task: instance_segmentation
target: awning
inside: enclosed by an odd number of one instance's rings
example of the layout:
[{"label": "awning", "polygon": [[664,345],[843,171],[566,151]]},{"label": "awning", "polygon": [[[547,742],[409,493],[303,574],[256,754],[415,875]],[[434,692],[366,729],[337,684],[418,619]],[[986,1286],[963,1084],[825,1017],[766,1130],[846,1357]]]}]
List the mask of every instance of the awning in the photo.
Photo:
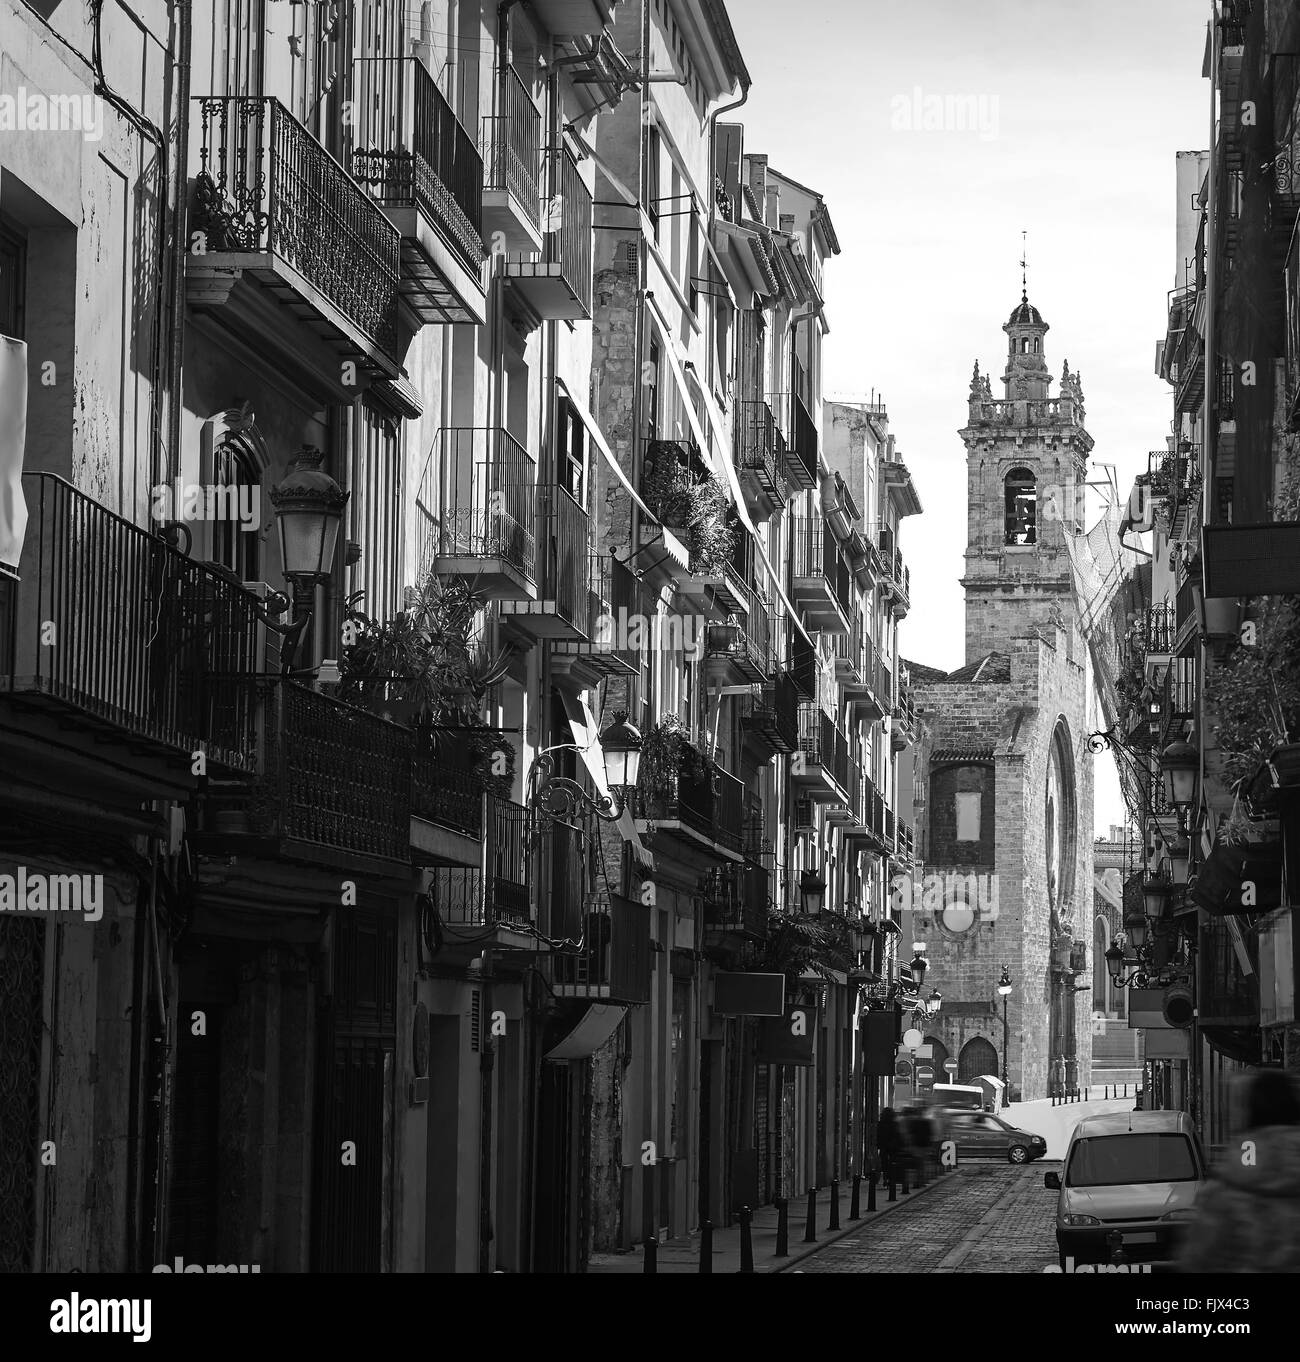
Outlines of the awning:
[{"label": "awning", "polygon": [[27,408],[27,345],[23,341],[0,336],[0,562],[17,568],[20,563],[28,516],[21,480],[24,462]]},{"label": "awning", "polygon": [[696,374],[696,389],[699,393],[715,437],[712,441],[708,439],[688,395],[685,369],[678,352],[678,343],[653,297],[647,294],[650,315],[664,343],[664,352],[678,387],[693,435],[699,448],[708,451],[715,471],[730,492],[741,522],[752,537],[757,552],[767,572],[773,591],[785,609],[788,617],[810,647],[816,650],[816,645],[800,621],[798,612],[786,597],[779,577],[773,569],[761,539],[756,530],[741,491],[732,460],[727,456],[724,438],[725,425],[710,392]]},{"label": "awning", "polygon": [[[607,781],[602,750],[600,746],[598,723],[586,698],[576,699],[566,692],[560,692],[576,746],[582,761],[598,791],[603,797],[610,798],[611,792]],[[635,822],[629,809],[623,808],[616,825],[625,842],[630,844],[638,861],[650,869],[654,868],[653,856],[645,847],[635,826]]]},{"label": "awning", "polygon": [[[637,492],[605,440],[602,431],[583,401],[562,378],[557,376],[556,382],[571,404],[587,431],[589,436],[622,486],[645,518],[657,525],[658,519]],[[663,529],[663,547],[684,571],[689,568],[689,550],[669,530]]]},{"label": "awning", "polygon": [[715,247],[719,265],[738,297],[746,297],[755,293],[764,298],[775,296],[779,291],[779,286],[771,267],[764,244],[759,234],[738,224],[718,220],[713,223],[711,249]]},{"label": "awning", "polygon": [[562,1040],[543,1056],[544,1060],[556,1062],[588,1058],[610,1038],[623,1019],[628,1009],[620,1006],[592,1003],[574,1027]]}]

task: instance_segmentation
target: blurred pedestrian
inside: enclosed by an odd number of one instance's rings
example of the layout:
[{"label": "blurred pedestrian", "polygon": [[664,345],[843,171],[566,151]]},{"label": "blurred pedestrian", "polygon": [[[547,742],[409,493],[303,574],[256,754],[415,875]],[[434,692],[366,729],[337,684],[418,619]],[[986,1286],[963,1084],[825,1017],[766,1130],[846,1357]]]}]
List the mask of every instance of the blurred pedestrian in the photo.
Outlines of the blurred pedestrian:
[{"label": "blurred pedestrian", "polygon": [[1191,1273],[1300,1273],[1300,1095],[1294,1077],[1279,1069],[1264,1069],[1253,1075],[1247,1097],[1247,1130],[1228,1146],[1225,1157],[1201,1192],[1179,1258],[1179,1270]]},{"label": "blurred pedestrian", "polygon": [[882,1170],[888,1183],[897,1182],[900,1170],[900,1157],[903,1147],[903,1136],[897,1116],[892,1108],[887,1108],[881,1113],[877,1134],[877,1144]]},{"label": "blurred pedestrian", "polygon": [[934,1151],[934,1136],[932,1124],[926,1108],[923,1104],[917,1103],[909,1111],[907,1121],[907,1132],[912,1160],[919,1176],[928,1177]]}]

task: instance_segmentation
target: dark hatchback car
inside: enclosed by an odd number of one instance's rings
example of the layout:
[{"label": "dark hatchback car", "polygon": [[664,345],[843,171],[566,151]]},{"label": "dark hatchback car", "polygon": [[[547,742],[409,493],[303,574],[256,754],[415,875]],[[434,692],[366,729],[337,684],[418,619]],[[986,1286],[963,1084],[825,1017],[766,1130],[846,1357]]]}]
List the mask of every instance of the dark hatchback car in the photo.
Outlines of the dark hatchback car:
[{"label": "dark hatchback car", "polygon": [[995,1157],[1019,1164],[1028,1163],[1043,1157],[1046,1152],[1046,1143],[1043,1137],[1015,1127],[1001,1118],[987,1113],[951,1109],[935,1113],[943,1129],[942,1139],[956,1142],[958,1160],[980,1157]]}]

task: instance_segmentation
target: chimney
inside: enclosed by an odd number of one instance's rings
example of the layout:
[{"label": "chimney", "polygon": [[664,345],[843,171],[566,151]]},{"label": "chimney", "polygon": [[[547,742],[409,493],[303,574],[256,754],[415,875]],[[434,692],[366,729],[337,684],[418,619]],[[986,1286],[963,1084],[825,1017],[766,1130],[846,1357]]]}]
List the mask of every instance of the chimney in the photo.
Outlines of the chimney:
[{"label": "chimney", "polygon": [[768,158],[764,155],[746,155],[746,172],[748,176],[748,185],[760,212],[764,214],[767,195],[767,172]]}]

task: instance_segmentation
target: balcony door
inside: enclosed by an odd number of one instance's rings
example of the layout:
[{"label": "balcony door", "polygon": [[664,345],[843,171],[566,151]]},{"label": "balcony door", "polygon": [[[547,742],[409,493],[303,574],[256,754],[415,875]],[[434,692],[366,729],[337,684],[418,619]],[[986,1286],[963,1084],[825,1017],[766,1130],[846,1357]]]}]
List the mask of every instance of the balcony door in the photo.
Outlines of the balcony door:
[{"label": "balcony door", "polygon": [[214,22],[214,84],[225,82],[218,89],[231,96],[261,97],[264,89],[264,60],[263,51],[265,28],[264,8],[268,0],[217,0]]}]

